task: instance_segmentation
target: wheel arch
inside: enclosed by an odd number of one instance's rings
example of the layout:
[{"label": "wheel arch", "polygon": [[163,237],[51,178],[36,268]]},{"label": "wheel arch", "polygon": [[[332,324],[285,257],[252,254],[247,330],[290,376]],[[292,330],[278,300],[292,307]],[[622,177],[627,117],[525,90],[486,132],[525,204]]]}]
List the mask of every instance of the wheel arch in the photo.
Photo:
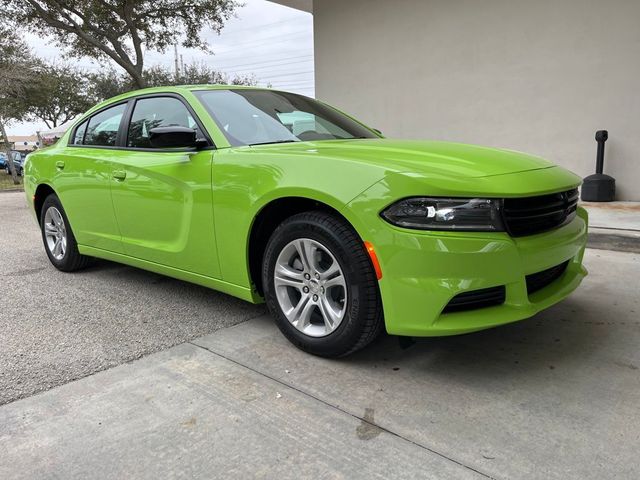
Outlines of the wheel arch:
[{"label": "wheel arch", "polygon": [[41,183],[36,187],[33,198],[33,207],[39,224],[41,219],[40,219],[42,207],[46,198],[51,194],[58,195],[55,191],[52,186],[46,183]]},{"label": "wheel arch", "polygon": [[263,257],[267,242],[279,224],[291,216],[308,211],[324,211],[335,215],[346,221],[362,239],[354,225],[338,208],[318,199],[300,196],[286,196],[270,200],[255,214],[249,233],[247,249],[247,254],[250,280],[259,294],[263,295],[262,275],[261,274]]}]

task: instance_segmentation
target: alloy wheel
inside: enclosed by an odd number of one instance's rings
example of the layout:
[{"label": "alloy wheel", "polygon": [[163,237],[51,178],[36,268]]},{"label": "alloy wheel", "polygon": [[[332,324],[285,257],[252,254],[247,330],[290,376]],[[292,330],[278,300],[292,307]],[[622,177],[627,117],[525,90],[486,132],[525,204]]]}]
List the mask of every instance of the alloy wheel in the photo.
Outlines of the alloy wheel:
[{"label": "alloy wheel", "polygon": [[274,271],[274,284],[279,305],[289,322],[299,331],[312,337],[321,337],[331,334],[341,323],[347,310],[347,291],[345,278],[341,267],[332,253],[318,241],[306,238],[301,238],[288,243],[281,251],[277,259]]},{"label": "alloy wheel", "polygon": [[59,210],[56,207],[52,206],[46,210],[44,218],[44,231],[47,247],[52,256],[58,261],[64,258],[67,248],[67,232],[63,217]]}]

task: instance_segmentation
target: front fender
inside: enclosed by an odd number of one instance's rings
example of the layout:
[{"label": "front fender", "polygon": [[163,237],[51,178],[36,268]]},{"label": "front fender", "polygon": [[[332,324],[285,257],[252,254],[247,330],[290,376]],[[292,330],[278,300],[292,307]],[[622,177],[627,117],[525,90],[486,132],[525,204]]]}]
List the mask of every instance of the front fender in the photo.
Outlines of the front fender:
[{"label": "front fender", "polygon": [[312,154],[293,155],[267,149],[240,148],[220,150],[214,154],[212,182],[213,192],[215,232],[223,281],[250,288],[251,280],[247,254],[251,230],[256,217],[269,203],[282,198],[303,198],[323,203],[343,214],[362,237],[359,226],[364,224],[344,209],[345,205],[384,176],[384,169],[373,167],[343,159]]}]

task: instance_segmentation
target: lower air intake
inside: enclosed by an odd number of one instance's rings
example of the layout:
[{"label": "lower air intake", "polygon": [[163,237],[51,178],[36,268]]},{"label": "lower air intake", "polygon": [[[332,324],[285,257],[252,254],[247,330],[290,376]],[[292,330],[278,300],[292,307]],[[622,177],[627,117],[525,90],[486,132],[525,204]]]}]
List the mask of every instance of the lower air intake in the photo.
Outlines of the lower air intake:
[{"label": "lower air intake", "polygon": [[538,291],[547,286],[559,278],[565,271],[569,262],[568,261],[537,273],[531,274],[526,276],[527,293],[530,295],[535,292]]},{"label": "lower air intake", "polygon": [[449,313],[476,309],[503,304],[506,296],[505,286],[494,287],[470,291],[464,292],[457,295],[450,301],[444,309],[442,313]]}]

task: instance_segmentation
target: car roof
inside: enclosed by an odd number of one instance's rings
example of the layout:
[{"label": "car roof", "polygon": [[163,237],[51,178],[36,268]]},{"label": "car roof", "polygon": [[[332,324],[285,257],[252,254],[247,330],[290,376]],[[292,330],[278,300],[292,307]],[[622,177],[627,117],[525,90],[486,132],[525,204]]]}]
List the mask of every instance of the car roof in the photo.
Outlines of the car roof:
[{"label": "car roof", "polygon": [[65,136],[89,116],[98,111],[109,106],[134,97],[145,95],[165,93],[178,93],[189,92],[201,90],[218,90],[245,89],[275,91],[281,91],[283,90],[257,86],[223,84],[194,84],[190,85],[165,86],[157,87],[152,87],[130,91],[107,99],[93,106],[83,114],[77,118],[71,127],[66,131]]},{"label": "car roof", "polygon": [[192,85],[184,85],[170,86],[152,87],[130,91],[112,98],[106,100],[101,103],[111,103],[114,101],[142,95],[157,93],[165,93],[190,91],[201,90],[219,90],[240,89],[273,90],[265,87],[241,85],[213,84],[194,84]]},{"label": "car roof", "polygon": [[277,90],[264,87],[241,85],[215,84],[195,84],[193,85],[187,85],[152,87],[130,91],[114,97],[105,100],[96,105],[82,115],[83,118],[88,114],[114,103],[134,97],[144,95],[159,93],[173,93],[190,92],[198,90],[219,90],[242,89],[265,90],[271,90],[275,91]]}]

